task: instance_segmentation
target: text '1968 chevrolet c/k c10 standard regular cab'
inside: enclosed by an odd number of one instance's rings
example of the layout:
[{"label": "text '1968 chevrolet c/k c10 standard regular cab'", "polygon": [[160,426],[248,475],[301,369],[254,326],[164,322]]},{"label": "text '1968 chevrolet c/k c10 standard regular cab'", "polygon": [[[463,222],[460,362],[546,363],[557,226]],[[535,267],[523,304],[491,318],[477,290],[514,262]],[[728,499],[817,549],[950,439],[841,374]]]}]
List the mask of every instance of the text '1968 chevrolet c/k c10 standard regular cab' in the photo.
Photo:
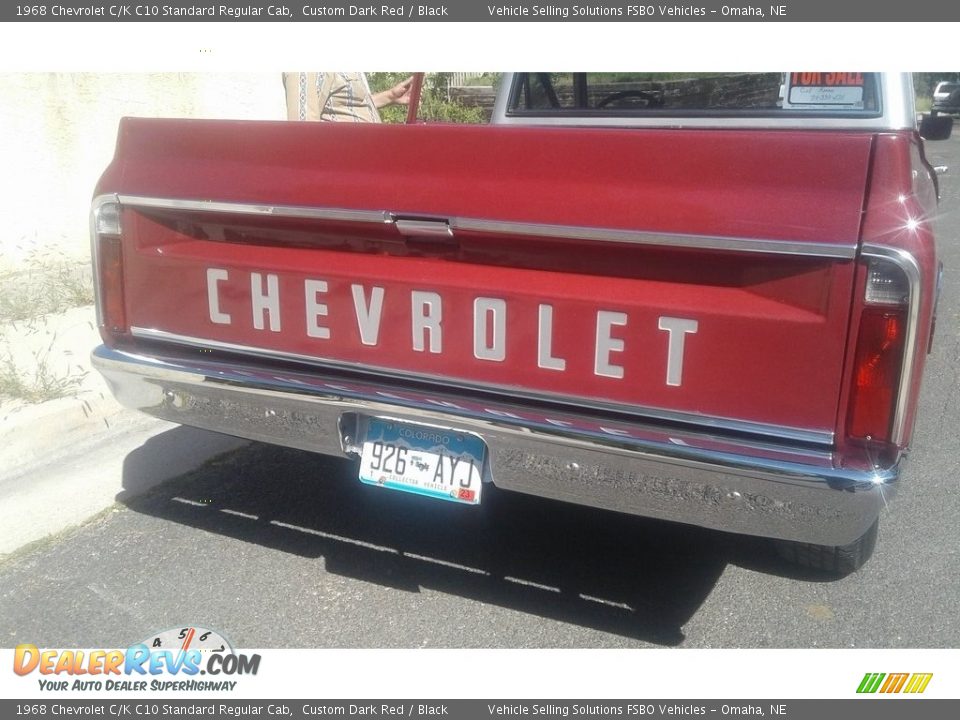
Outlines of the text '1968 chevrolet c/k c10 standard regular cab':
[{"label": "text '1968 chevrolet c/k c10 standard regular cab'", "polygon": [[774,539],[784,557],[820,571],[842,575],[858,568],[872,553],[881,509],[896,487],[911,440],[922,372],[932,338],[939,271],[932,226],[937,204],[937,178],[924,156],[923,139],[949,136],[949,120],[928,115],[918,124],[909,74],[776,72],[731,74],[517,73],[504,75],[489,125],[305,123],[135,119],[122,120],[116,154],[94,193],[92,227],[101,345],[93,358],[121,403],[167,420],[320,453],[355,457],[360,481],[452,502],[478,504],[490,486],[616,511]]}]

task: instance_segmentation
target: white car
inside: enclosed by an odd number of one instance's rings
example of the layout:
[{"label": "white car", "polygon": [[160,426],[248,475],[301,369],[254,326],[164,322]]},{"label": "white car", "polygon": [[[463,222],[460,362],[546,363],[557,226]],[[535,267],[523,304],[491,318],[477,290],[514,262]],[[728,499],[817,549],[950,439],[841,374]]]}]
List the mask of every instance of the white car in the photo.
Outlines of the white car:
[{"label": "white car", "polygon": [[933,97],[933,109],[939,112],[954,114],[960,114],[960,81],[942,81],[937,84],[934,90]]}]

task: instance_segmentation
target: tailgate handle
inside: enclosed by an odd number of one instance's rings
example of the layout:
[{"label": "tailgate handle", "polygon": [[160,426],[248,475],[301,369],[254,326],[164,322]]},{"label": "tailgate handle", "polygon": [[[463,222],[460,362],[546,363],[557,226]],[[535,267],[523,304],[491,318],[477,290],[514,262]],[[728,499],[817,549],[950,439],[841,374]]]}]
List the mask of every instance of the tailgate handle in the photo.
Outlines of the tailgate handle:
[{"label": "tailgate handle", "polygon": [[403,236],[417,239],[442,241],[451,239],[455,235],[447,220],[420,219],[397,219],[393,220],[396,228]]}]

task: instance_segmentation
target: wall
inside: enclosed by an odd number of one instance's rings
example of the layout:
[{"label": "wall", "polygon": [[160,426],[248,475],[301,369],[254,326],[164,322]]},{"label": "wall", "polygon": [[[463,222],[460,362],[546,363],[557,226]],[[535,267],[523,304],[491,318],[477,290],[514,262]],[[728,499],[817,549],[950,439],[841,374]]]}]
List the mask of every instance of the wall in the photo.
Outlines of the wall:
[{"label": "wall", "polygon": [[112,157],[119,118],[126,116],[217,118],[283,120],[284,100],[280,74],[138,74],[0,74],[0,156],[4,168],[0,180],[0,274],[42,263],[86,260],[89,256],[88,212],[95,182]]}]

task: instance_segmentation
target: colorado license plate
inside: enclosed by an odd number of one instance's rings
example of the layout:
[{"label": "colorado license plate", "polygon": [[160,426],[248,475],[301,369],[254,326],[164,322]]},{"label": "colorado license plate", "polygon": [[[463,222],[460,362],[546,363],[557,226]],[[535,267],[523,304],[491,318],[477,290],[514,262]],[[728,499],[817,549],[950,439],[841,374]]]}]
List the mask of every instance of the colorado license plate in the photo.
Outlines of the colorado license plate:
[{"label": "colorado license plate", "polygon": [[359,478],[365,483],[466,504],[479,504],[481,494],[481,473],[485,452],[485,445],[481,439],[470,434],[422,425],[402,423],[389,420],[370,418],[362,449]]}]

